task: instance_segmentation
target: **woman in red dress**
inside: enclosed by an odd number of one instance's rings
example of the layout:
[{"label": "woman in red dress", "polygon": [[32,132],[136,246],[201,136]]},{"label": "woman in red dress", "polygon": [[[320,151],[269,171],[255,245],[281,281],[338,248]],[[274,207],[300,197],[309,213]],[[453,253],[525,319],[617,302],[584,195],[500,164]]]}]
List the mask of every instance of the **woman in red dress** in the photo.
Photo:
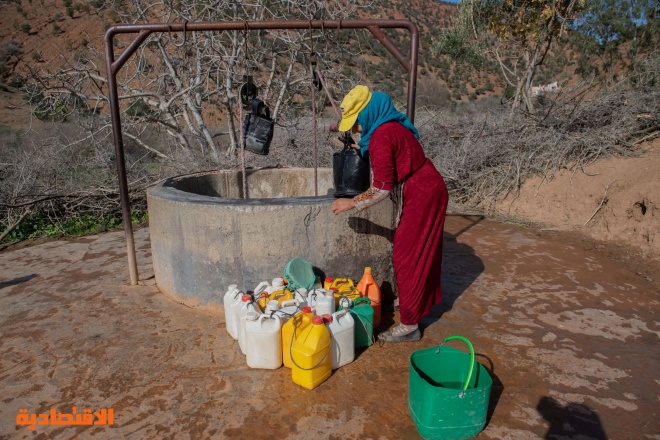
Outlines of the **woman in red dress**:
[{"label": "woman in red dress", "polygon": [[342,101],[342,118],[338,131],[361,133],[360,141],[352,148],[360,148],[363,153],[368,149],[373,173],[373,184],[367,191],[351,199],[336,199],[331,206],[335,215],[351,209],[363,210],[391,196],[397,203],[398,217],[393,244],[393,263],[398,291],[398,302],[400,313],[400,324],[379,335],[379,339],[389,342],[416,341],[422,338],[418,323],[430,311],[431,307],[442,300],[441,284],[442,238],[448,200],[448,193],[443,178],[430,160],[425,157],[416,129],[404,114],[396,110],[388,95],[378,92],[371,93],[366,86],[356,86]]}]

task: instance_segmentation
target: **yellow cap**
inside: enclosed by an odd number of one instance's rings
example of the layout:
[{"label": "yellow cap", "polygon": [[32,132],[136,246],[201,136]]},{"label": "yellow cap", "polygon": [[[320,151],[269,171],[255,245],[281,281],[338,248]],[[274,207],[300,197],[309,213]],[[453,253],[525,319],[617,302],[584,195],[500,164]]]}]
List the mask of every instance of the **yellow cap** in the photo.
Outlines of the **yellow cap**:
[{"label": "yellow cap", "polygon": [[365,267],[365,273],[370,273],[372,271],[371,267]]},{"label": "yellow cap", "polygon": [[370,101],[372,94],[366,86],[358,85],[351,90],[344,98],[341,104],[342,118],[338,128],[339,132],[345,132],[350,131],[354,124],[356,123],[359,112],[363,110]]}]

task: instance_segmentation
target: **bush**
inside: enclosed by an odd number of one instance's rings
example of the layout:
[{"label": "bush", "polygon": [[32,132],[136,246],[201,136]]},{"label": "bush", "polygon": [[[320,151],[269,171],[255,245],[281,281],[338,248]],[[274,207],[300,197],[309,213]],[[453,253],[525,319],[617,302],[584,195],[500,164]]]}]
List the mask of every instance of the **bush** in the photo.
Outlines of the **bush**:
[{"label": "bush", "polygon": [[22,88],[24,86],[26,82],[25,78],[18,74],[14,74],[11,78],[11,79],[9,83],[10,86],[18,89]]},{"label": "bush", "polygon": [[21,54],[20,46],[18,40],[12,39],[2,44],[0,48],[0,58],[7,58],[14,57],[19,58]]},{"label": "bush", "polygon": [[44,62],[45,60],[42,55],[41,52],[37,51],[33,51],[31,54],[31,57],[34,61],[39,62]]}]

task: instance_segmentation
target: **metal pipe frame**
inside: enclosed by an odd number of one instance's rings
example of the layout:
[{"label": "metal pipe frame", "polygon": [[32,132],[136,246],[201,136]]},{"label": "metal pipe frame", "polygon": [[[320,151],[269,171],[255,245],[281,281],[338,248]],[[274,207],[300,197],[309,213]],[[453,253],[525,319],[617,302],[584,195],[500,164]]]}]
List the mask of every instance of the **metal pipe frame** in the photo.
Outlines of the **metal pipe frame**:
[{"label": "metal pipe frame", "polygon": [[[125,158],[116,75],[152,32],[184,32],[184,38],[186,32],[244,30],[274,30],[295,29],[308,30],[319,29],[323,30],[368,29],[408,72],[407,109],[407,116],[414,124],[419,35],[417,26],[409,20],[367,20],[290,20],[172,23],[138,24],[123,24],[111,26],[106,32],[104,38],[109,100],[115,150],[115,157],[127,250],[130,280],[131,285],[137,285],[139,281],[132,224],[125,162]],[[383,29],[408,29],[410,36],[409,58],[405,56],[386,35]],[[138,34],[116,59],[114,52],[114,37],[121,34]]]}]

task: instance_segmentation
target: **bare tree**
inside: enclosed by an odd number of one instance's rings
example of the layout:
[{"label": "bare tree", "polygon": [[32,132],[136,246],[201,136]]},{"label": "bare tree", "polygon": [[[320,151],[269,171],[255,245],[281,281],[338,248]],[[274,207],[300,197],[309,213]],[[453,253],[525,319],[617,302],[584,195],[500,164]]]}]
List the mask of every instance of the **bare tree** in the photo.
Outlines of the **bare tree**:
[{"label": "bare tree", "polygon": [[524,106],[528,112],[533,110],[533,102],[531,90],[538,67],[542,65],[556,38],[561,35],[580,10],[582,3],[572,0],[524,0],[520,1],[502,0],[464,0],[459,6],[459,13],[451,29],[443,31],[440,38],[435,43],[435,52],[462,57],[472,64],[483,63],[479,53],[487,54],[495,60],[506,83],[514,90],[513,95],[512,110]]},{"label": "bare tree", "polygon": [[[162,153],[157,146],[148,146],[139,136],[147,126],[163,131],[178,141],[179,147],[219,163],[221,149],[213,138],[212,127],[226,126],[229,144],[221,148],[230,155],[236,152],[238,143],[237,117],[241,112],[238,90],[246,75],[268,80],[264,98],[274,104],[275,116],[281,119],[281,105],[300,102],[310,85],[304,81],[309,78],[309,52],[327,50],[326,68],[333,69],[341,68],[341,50],[329,50],[330,45],[336,41],[336,30],[329,29],[310,38],[311,31],[240,31],[151,34],[122,70],[118,78],[120,104],[123,112],[123,131],[149,151]],[[347,0],[324,1],[298,0],[283,3],[259,0],[250,3],[225,0],[202,4],[194,0],[170,1],[134,1],[108,0],[100,8],[112,8],[124,23],[149,22],[183,22],[246,21],[289,18],[308,19],[336,19],[353,16],[358,7],[355,1]],[[64,120],[73,112],[81,110],[103,116],[108,100],[102,49],[89,45],[70,57],[63,55],[57,62],[39,63],[39,67],[31,67],[28,88],[35,113],[44,118]],[[129,43],[127,35],[115,37],[115,44],[119,49]],[[329,74],[330,78],[336,79],[341,75]]]}]

